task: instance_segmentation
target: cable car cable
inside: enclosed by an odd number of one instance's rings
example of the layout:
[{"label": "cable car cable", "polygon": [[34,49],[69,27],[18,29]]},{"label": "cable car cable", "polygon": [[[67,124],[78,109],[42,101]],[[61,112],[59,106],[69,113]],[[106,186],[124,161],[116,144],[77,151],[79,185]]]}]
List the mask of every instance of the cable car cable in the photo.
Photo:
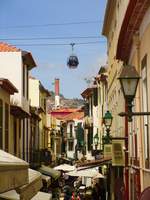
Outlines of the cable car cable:
[{"label": "cable car cable", "polygon": [[67,36],[69,37],[65,36],[67,37],[40,37],[26,38],[0,38],[0,40],[58,40],[73,39],[94,39],[103,38],[103,36]]},{"label": "cable car cable", "polygon": [[[47,43],[43,44],[45,43],[41,44],[43,43],[39,44],[35,43],[33,44],[15,44],[13,45],[20,46],[67,46],[71,44],[69,43]],[[77,42],[74,44],[78,45],[82,45],[95,44],[106,43],[106,41],[94,41],[90,42]]]},{"label": "cable car cable", "polygon": [[29,28],[43,27],[54,26],[61,26],[76,25],[88,24],[97,23],[103,23],[103,21],[99,20],[94,20],[96,21],[92,20],[94,21],[86,21],[72,22],[56,23],[44,24],[40,24],[24,25],[8,26],[0,26],[0,29],[14,29]]}]

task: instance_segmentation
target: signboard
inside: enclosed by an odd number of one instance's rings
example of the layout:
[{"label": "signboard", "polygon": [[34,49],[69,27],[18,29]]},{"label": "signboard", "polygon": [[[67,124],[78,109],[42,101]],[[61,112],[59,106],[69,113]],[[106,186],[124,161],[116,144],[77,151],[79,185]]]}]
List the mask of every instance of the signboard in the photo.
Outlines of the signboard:
[{"label": "signboard", "polygon": [[113,139],[115,140],[112,140],[112,166],[125,166],[125,154],[123,150],[124,144],[124,140],[117,139]]},{"label": "signboard", "polygon": [[106,157],[112,158],[112,144],[105,144],[104,147],[104,158],[108,158]]}]

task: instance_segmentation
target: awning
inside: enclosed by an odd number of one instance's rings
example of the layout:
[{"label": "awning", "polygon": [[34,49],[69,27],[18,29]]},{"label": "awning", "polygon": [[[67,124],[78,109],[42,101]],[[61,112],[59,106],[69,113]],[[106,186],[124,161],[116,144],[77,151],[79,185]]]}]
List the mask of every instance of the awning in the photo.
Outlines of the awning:
[{"label": "awning", "polygon": [[42,166],[39,170],[42,174],[50,176],[54,179],[55,179],[55,180],[59,178],[61,174],[60,172],[52,168],[42,165]]},{"label": "awning", "polygon": [[95,169],[86,169],[82,170],[76,171],[78,170],[76,170],[66,173],[67,175],[72,176],[86,177],[93,178],[104,178],[104,176]]},{"label": "awning", "polygon": [[2,150],[0,150],[0,193],[5,192],[9,190],[14,189],[28,183],[28,163],[6,152]]},{"label": "awning", "polygon": [[[20,198],[19,194],[17,194],[15,190],[13,190],[0,194],[0,198],[12,200],[20,200]],[[51,200],[52,199],[52,195],[48,193],[43,192],[39,192],[30,200]]]},{"label": "awning", "polygon": [[41,173],[37,171],[30,169],[29,170],[29,183],[23,186],[16,189],[17,193],[20,194],[20,198],[24,200],[26,200],[30,199],[37,194],[37,193],[42,187],[42,180]]},{"label": "awning", "polygon": [[30,113],[29,113],[24,110],[19,106],[15,105],[11,105],[10,108],[10,113],[16,117],[19,118],[24,119],[25,118],[29,118],[30,117]]}]

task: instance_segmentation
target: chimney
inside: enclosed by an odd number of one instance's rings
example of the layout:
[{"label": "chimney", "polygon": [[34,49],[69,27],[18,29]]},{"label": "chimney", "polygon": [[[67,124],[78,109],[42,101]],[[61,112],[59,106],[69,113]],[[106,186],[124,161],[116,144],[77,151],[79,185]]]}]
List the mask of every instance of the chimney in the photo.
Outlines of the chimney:
[{"label": "chimney", "polygon": [[60,106],[60,102],[59,89],[59,79],[57,78],[55,78],[55,108],[59,107]]}]

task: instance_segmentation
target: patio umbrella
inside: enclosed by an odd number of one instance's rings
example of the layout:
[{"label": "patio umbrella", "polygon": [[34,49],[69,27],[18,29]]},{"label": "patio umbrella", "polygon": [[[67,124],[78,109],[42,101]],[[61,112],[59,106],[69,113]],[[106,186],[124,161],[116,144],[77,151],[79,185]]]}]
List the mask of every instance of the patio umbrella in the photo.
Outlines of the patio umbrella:
[{"label": "patio umbrella", "polygon": [[100,175],[103,176],[103,175],[99,173],[96,169],[93,169],[89,168],[91,169],[87,169],[77,170],[79,171],[76,170],[66,173],[67,175],[72,176],[76,176],[87,177],[91,178],[95,177],[99,175],[100,177]]},{"label": "patio umbrella", "polygon": [[59,165],[53,168],[56,170],[67,172],[75,170],[75,166],[74,166],[67,164],[63,164]]}]

